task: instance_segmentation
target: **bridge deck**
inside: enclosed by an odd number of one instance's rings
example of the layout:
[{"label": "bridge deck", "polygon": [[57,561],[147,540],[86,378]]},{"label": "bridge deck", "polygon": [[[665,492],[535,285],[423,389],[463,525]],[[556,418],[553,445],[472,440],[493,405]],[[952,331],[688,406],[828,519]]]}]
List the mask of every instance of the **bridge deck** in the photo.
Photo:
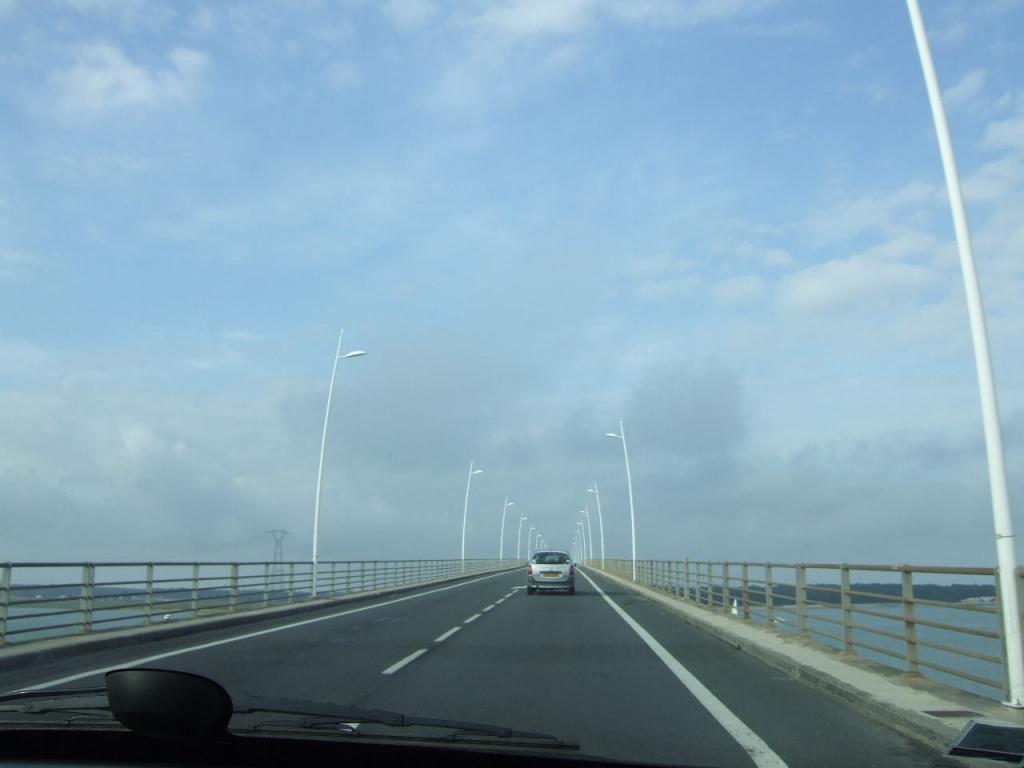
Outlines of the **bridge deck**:
[{"label": "bridge deck", "polygon": [[0,690],[52,682],[68,686],[97,684],[106,668],[139,664],[192,671],[213,677],[234,692],[341,702],[434,717],[467,719],[550,733],[580,743],[584,753],[613,758],[726,766],[772,765],[805,766],[932,766],[938,754],[683,621],[673,611],[603,575],[592,572],[577,581],[577,595],[525,595],[522,572],[499,574],[348,607],[157,642],[140,647],[107,650],[0,674]]}]

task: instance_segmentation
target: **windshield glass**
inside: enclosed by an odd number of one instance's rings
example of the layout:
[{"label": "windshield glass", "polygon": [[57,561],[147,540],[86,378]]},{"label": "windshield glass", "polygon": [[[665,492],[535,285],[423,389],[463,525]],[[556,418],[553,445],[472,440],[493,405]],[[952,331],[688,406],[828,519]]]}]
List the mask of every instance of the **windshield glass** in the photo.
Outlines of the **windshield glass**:
[{"label": "windshield glass", "polygon": [[534,558],[534,563],[547,565],[562,564],[568,563],[569,559],[567,555],[563,553],[538,553]]},{"label": "windshield glass", "polygon": [[26,686],[103,686],[103,671],[142,664],[208,676],[233,695],[323,703],[552,735],[595,757],[662,764],[764,765],[933,764],[937,745],[973,717],[1012,719],[1024,696],[1017,539],[1024,484],[1024,3],[1011,0],[919,0],[878,2],[782,0],[0,0],[0,647],[0,694]]}]

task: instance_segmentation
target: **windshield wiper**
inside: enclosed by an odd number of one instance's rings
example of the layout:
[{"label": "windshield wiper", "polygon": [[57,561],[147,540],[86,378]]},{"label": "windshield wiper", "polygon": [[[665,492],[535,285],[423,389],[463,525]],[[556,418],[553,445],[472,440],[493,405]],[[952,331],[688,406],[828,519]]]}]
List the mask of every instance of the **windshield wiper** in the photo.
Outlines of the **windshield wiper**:
[{"label": "windshield wiper", "polygon": [[0,712],[15,712],[25,714],[61,713],[82,710],[111,712],[104,686],[71,689],[31,689],[19,690],[0,695]]},{"label": "windshield wiper", "polygon": [[555,748],[578,749],[578,744],[567,742],[549,734],[511,729],[507,727],[469,721],[409,716],[396,712],[297,700],[254,698],[236,706],[233,714],[287,714],[299,716],[295,721],[264,721],[254,724],[253,729],[266,731],[277,728],[307,730],[318,730],[348,726],[337,733],[348,735],[360,735],[354,724],[382,725],[391,728],[422,728],[443,730],[450,732],[443,735],[430,736],[430,740],[475,741],[482,737],[506,741],[531,742]]},{"label": "windshield wiper", "polygon": [[[260,697],[247,697],[233,704],[231,718],[249,715],[293,715],[295,719],[279,720],[259,720],[251,724],[227,725],[231,732],[315,731],[322,734],[330,728],[333,736],[379,737],[429,741],[492,743],[540,746],[545,748],[578,750],[580,745],[543,733],[517,730],[501,726],[469,721],[409,716],[393,711],[302,700]],[[84,717],[109,719],[113,717],[105,686],[71,689],[25,689],[0,695],[0,713],[6,712],[31,715],[70,715],[68,722]],[[435,729],[445,733],[396,735],[392,733],[361,733],[355,725],[382,725],[388,729]]]}]

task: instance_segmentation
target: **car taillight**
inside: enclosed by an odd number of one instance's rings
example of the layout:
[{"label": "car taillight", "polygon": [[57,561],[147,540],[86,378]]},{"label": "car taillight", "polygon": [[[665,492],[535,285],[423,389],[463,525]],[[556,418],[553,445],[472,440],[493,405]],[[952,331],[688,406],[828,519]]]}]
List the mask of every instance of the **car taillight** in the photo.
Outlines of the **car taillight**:
[{"label": "car taillight", "polygon": [[568,573],[571,577],[575,575],[574,566],[570,564],[570,567]]},{"label": "car taillight", "polygon": [[532,564],[531,564],[529,565],[528,566],[528,575],[532,575],[533,572],[532,568]]}]

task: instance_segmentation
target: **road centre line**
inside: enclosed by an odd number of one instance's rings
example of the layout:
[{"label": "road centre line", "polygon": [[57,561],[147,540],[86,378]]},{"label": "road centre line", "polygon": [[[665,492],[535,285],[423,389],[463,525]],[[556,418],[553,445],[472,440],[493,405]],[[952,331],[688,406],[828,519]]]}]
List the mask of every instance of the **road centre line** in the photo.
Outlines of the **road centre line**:
[{"label": "road centre line", "polygon": [[697,700],[744,750],[759,768],[787,768],[786,763],[752,730],[748,727],[646,630],[623,609],[608,596],[589,576],[581,571],[581,573],[598,593],[669,669]]},{"label": "road centre line", "polygon": [[405,666],[410,663],[423,654],[427,652],[427,648],[421,648],[414,652],[382,671],[382,674],[386,675],[390,675],[398,671]]},{"label": "road centre line", "polygon": [[468,624],[474,621],[482,615],[479,613],[477,613],[466,619],[463,623]]},{"label": "road centre line", "polygon": [[462,628],[461,626],[455,626],[444,633],[435,639],[434,642],[438,643],[442,642],[452,636]]},{"label": "road centre line", "polygon": [[353,608],[323,616],[304,620],[241,635],[222,639],[163,653],[135,659],[114,665],[94,669],[24,687],[18,690],[36,690],[55,686],[122,668],[143,666],[147,664],[183,654],[202,650],[315,623],[391,605],[458,588],[499,576],[509,574],[501,572],[443,587],[357,608]]}]

